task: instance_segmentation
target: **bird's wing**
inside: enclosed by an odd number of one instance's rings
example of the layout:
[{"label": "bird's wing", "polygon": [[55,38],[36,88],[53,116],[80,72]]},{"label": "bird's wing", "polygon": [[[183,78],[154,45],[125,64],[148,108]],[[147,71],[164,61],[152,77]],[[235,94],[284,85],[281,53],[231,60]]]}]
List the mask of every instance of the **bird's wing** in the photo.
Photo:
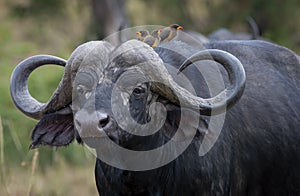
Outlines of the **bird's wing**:
[{"label": "bird's wing", "polygon": [[167,29],[163,30],[159,35],[159,36],[161,39],[161,41],[163,41],[168,38],[169,34],[170,36],[170,31]]},{"label": "bird's wing", "polygon": [[148,36],[145,37],[144,42],[146,43],[152,47],[154,44],[156,40],[153,36],[148,35]]}]

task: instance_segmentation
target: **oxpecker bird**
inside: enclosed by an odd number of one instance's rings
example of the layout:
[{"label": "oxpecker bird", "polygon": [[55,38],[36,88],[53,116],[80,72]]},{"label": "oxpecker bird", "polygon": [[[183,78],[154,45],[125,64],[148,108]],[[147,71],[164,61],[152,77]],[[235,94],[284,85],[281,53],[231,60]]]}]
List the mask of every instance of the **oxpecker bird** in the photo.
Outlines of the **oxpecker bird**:
[{"label": "oxpecker bird", "polygon": [[143,30],[136,32],[137,38],[139,40],[144,42],[145,43],[146,43],[153,48],[156,48],[158,45],[160,41],[160,39],[159,35],[162,30],[160,29],[156,30],[154,30],[151,34],[151,36],[147,30]]},{"label": "oxpecker bird", "polygon": [[183,27],[177,24],[173,24],[169,26],[164,28],[159,35],[160,39],[161,37],[161,42],[171,41],[174,37],[176,37],[178,29],[179,30],[183,30]]},{"label": "oxpecker bird", "polygon": [[148,32],[150,31],[144,30],[140,30],[142,31],[137,31],[136,34],[137,38],[139,41],[143,41],[146,36],[151,34]]}]

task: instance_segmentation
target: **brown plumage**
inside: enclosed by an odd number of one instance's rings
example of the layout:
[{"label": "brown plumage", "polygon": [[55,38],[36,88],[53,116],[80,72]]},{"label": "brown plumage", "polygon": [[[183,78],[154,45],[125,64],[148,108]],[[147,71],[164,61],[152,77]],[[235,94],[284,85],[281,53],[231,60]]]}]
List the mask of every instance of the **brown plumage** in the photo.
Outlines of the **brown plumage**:
[{"label": "brown plumage", "polygon": [[142,31],[137,31],[136,34],[137,38],[139,41],[143,41],[146,36],[151,34],[148,32],[150,31],[144,30],[140,30]]},{"label": "brown plumage", "polygon": [[143,30],[136,32],[137,38],[138,40],[142,41],[147,44],[153,48],[156,48],[159,43],[160,43],[160,39],[159,35],[161,31],[159,28],[158,30],[154,30],[151,34],[152,35],[150,35],[149,31],[145,30]]},{"label": "brown plumage", "polygon": [[174,37],[176,37],[178,29],[179,30],[183,30],[183,27],[177,24],[173,24],[169,26],[164,28],[159,35],[160,39],[161,37],[161,42],[171,41]]},{"label": "brown plumage", "polygon": [[153,31],[152,31],[151,35],[156,38],[160,39],[159,34],[163,31],[161,29],[157,29]]}]

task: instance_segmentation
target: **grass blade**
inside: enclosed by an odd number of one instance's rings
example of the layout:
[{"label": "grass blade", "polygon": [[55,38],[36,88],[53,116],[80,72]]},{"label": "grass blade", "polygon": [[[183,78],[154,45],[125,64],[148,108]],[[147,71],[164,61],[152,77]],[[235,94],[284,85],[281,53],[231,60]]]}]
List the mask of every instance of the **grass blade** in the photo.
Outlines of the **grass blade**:
[{"label": "grass blade", "polygon": [[36,169],[37,165],[37,161],[39,153],[38,149],[37,148],[34,152],[34,154],[32,160],[31,170],[31,174],[29,182],[28,190],[27,194],[28,196],[32,195],[31,193],[34,177],[34,176]]},{"label": "grass blade", "polygon": [[3,137],[4,137],[3,133],[3,129],[1,115],[0,118],[0,155],[1,171],[1,177],[4,187],[5,190],[7,195],[10,195],[9,192],[7,185],[7,184],[5,176],[6,176],[5,173],[6,169],[5,168],[4,149],[4,141]]}]

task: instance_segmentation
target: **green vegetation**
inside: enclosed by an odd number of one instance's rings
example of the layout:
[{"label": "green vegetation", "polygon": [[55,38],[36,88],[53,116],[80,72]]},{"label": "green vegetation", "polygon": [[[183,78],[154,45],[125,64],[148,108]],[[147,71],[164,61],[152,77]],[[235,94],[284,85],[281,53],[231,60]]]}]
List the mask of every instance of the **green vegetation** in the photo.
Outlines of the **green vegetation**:
[{"label": "green vegetation", "polygon": [[[241,1],[237,0],[225,1],[227,0],[219,1],[215,0],[214,2],[219,2],[217,3],[212,3],[210,6],[211,13],[210,11],[211,20],[214,24],[214,28],[217,28],[221,26],[224,26],[234,30],[234,31],[238,31],[246,27],[241,27],[242,25],[247,26],[245,24],[245,20],[248,16],[252,16],[255,20],[259,26],[262,33],[264,37],[269,39],[275,42],[290,48],[294,50],[299,51],[300,47],[300,21],[298,20],[300,16],[299,7],[300,9],[300,2],[296,0],[287,1],[275,0],[261,0]],[[221,10],[226,10],[226,12],[219,11]]]},{"label": "green vegetation", "polygon": [[[58,17],[52,20],[50,15],[45,21],[40,21],[36,18],[24,16],[20,17],[9,11],[12,5],[0,3],[0,102],[0,114],[2,121],[0,124],[1,129],[0,134],[0,169],[1,173],[0,177],[0,191],[1,195],[40,195],[75,195],[80,193],[73,190],[74,185],[80,186],[82,182],[81,195],[95,195],[96,191],[93,175],[94,162],[95,158],[86,148],[75,143],[66,148],[60,148],[58,149],[46,147],[38,149],[38,151],[29,151],[30,137],[31,132],[37,122],[25,116],[16,109],[10,97],[9,86],[11,73],[16,65],[22,60],[30,56],[38,54],[49,54],[58,56],[67,59],[76,46],[83,42],[84,27],[87,20],[83,18],[78,23],[78,18],[82,17],[75,14],[74,11],[79,5],[74,1],[67,10]],[[32,95],[39,101],[44,102],[49,98],[56,87],[63,73],[63,69],[59,67],[50,65],[45,67],[37,69],[29,79],[29,89]],[[65,20],[60,20],[62,16]],[[79,28],[75,32],[76,26]]]},{"label": "green vegetation", "polygon": [[[33,151],[28,151],[31,131],[37,122],[20,113],[15,107],[11,100],[9,90],[10,75],[15,66],[22,60],[30,56],[38,54],[51,54],[67,59],[76,46],[86,41],[92,32],[88,32],[90,24],[90,5],[85,1],[77,0],[71,1],[49,0],[45,1],[35,0],[0,0],[0,120],[0,164],[1,170],[0,193],[7,195],[58,195],[96,195],[93,175],[94,157],[86,148],[75,143],[66,148],[55,149],[46,147]],[[299,1],[261,0],[255,0],[246,2],[235,0],[231,1],[221,0],[200,1],[196,0],[143,0],[127,0],[126,6],[131,25],[155,24],[168,25],[174,23],[182,24],[187,29],[192,29],[204,34],[207,34],[221,27],[226,27],[235,32],[243,31],[247,32],[246,16],[252,15],[263,31],[263,36],[288,47],[296,51],[300,51]],[[35,71],[29,79],[30,92],[38,100],[44,102],[49,98],[56,87],[63,73],[63,69],[56,66],[49,65]],[[71,189],[81,186],[75,191]]]}]

